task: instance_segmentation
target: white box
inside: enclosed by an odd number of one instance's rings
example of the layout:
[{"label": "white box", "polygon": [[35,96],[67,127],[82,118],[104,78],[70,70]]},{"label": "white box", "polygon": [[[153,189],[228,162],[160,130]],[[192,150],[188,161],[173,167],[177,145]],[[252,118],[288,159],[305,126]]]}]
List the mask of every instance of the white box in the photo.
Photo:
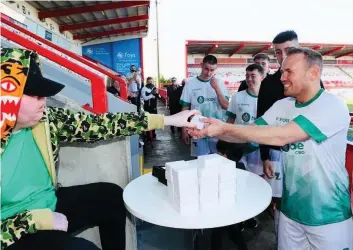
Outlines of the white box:
[{"label": "white box", "polygon": [[223,157],[217,154],[212,154],[208,155],[200,156],[198,157],[199,167],[204,168],[209,168],[215,166],[219,166],[221,164]]},{"label": "white box", "polygon": [[223,191],[224,190],[233,190],[235,193],[236,189],[236,180],[234,179],[229,181],[223,182],[219,182],[219,192]]},{"label": "white box", "polygon": [[180,196],[175,193],[173,195],[173,203],[176,205],[181,206],[190,205],[194,203],[198,203],[199,199],[198,193],[192,192],[193,193],[188,193],[190,194]]},{"label": "white box", "polygon": [[197,200],[199,199],[199,190],[197,170],[197,166],[191,166],[187,164],[186,163],[186,167],[175,168],[175,170],[173,167],[172,174],[172,179],[174,190],[174,195],[175,195],[181,198],[179,199],[185,200],[183,199],[187,200],[190,199],[185,197],[191,196]]},{"label": "white box", "polygon": [[224,182],[234,180],[236,179],[236,163],[233,161],[223,158],[222,162],[219,166],[219,182]]},{"label": "white box", "polygon": [[218,202],[214,203],[216,202],[203,202],[201,203],[200,201],[200,211],[203,212],[210,212],[214,210],[219,206]]},{"label": "white box", "polygon": [[183,160],[181,161],[169,162],[165,163],[165,167],[166,169],[165,173],[165,177],[168,181],[172,181],[172,169],[183,167],[186,167],[187,165],[187,163]]},{"label": "white box", "polygon": [[223,199],[220,199],[219,202],[219,206],[231,206],[235,205],[235,200],[236,202],[235,196],[231,196],[233,197],[227,197]]},{"label": "white box", "polygon": [[236,192],[236,181],[234,180],[232,181],[224,182],[219,184],[219,204],[222,206],[230,206],[234,204],[235,204]]},{"label": "white box", "polygon": [[217,177],[212,178],[214,179],[206,179],[208,178],[199,179],[199,196],[200,202],[208,202],[206,201],[213,202],[217,202],[218,200],[218,195],[219,189]]}]

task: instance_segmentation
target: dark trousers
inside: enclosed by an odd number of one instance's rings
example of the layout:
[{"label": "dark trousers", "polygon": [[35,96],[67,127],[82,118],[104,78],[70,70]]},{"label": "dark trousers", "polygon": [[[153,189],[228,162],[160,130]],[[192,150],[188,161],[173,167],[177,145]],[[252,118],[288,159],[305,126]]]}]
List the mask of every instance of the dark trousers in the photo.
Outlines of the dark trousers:
[{"label": "dark trousers", "polygon": [[10,250],[45,250],[49,249],[54,250],[99,250],[93,243],[85,240],[73,237],[72,234],[76,234],[90,227],[99,226],[100,237],[103,250],[125,250],[125,232],[126,212],[122,196],[123,192],[122,188],[117,185],[109,183],[95,183],[91,184],[69,187],[65,187],[59,188],[56,194],[58,199],[56,211],[63,214],[67,217],[69,223],[68,232],[56,231],[39,231],[34,234],[25,236],[18,242],[7,248]]},{"label": "dark trousers", "polygon": [[[173,115],[178,113],[182,110],[178,109],[170,109],[170,115]],[[171,130],[173,134],[175,131],[175,127],[173,126],[171,126]],[[179,127],[177,128],[178,132],[180,132],[183,130],[181,129],[183,128]]]},{"label": "dark trousers", "polygon": [[216,228],[212,229],[211,244],[211,249],[214,250],[218,250],[222,249],[223,242],[223,236],[226,230],[228,233],[228,235],[231,240],[237,245],[239,250],[246,250],[248,249],[242,233],[238,224],[235,225],[228,226],[226,227]]}]

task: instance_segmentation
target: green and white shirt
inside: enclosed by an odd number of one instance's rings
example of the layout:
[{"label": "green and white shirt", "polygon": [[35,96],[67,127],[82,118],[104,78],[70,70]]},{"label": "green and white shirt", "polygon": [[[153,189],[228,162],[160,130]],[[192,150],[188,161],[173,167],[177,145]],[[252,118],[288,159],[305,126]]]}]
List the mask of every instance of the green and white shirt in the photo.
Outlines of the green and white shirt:
[{"label": "green and white shirt", "polygon": [[[215,91],[210,84],[210,80],[206,81],[202,80],[198,77],[192,77],[188,78],[187,82],[184,87],[180,102],[182,106],[190,106],[191,109],[195,109],[200,111],[203,116],[215,118],[221,120],[225,121],[225,110],[223,110],[218,100],[217,95]],[[229,95],[226,87],[223,80],[217,79],[220,87],[224,96],[229,100]]]},{"label": "green and white shirt", "polygon": [[265,125],[282,126],[293,121],[310,136],[309,140],[289,144],[282,147],[284,171],[284,183],[281,210],[288,218],[305,225],[317,226],[340,222],[349,219],[352,215],[350,203],[349,184],[349,178],[345,166],[345,157],[347,142],[347,135],[350,119],[347,106],[341,98],[321,89],[313,99],[303,104],[298,104],[294,98],[286,98],[278,101],[261,117],[254,122],[258,125]]},{"label": "green and white shirt", "polygon": [[248,90],[244,90],[234,94],[228,107],[228,109],[226,113],[227,116],[234,119],[236,124],[247,125],[251,124],[256,120],[257,110],[257,96],[254,95],[248,92]]}]

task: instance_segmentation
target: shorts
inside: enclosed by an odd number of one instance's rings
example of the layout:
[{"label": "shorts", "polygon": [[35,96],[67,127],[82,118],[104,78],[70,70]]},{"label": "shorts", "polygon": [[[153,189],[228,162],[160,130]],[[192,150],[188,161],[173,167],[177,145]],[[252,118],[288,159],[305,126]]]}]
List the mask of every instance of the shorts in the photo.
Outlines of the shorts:
[{"label": "shorts", "polygon": [[261,159],[260,150],[258,149],[254,151],[245,155],[241,158],[240,162],[244,163],[246,170],[247,170],[253,173],[261,176],[264,174],[263,171],[263,163]]},{"label": "shorts", "polygon": [[216,138],[212,138],[194,139],[192,137],[191,142],[191,156],[196,157],[200,156],[205,155],[211,154],[218,153],[216,146],[218,139]]},{"label": "shorts", "polygon": [[278,198],[282,197],[283,185],[283,172],[284,174],[282,160],[282,155],[281,151],[271,149],[270,152],[270,157],[271,165],[274,171],[275,175],[275,177],[269,180],[266,176],[264,177],[270,185],[272,189],[272,197],[276,197]]},{"label": "shorts", "polygon": [[353,250],[353,222],[352,218],[341,222],[329,224],[321,226],[309,226],[301,224],[290,219],[280,212],[278,232],[278,250]]}]

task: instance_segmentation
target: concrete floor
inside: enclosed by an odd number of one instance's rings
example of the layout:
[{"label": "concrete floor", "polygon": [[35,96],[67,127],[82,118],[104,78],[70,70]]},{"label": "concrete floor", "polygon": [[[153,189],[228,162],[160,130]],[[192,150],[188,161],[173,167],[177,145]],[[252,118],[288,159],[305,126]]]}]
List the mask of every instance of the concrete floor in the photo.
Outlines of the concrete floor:
[{"label": "concrete floor", "polygon": [[[139,221],[137,229],[138,231],[138,250],[187,250],[192,249],[192,232],[189,230],[181,230],[162,227]],[[153,143],[153,147],[148,144],[144,146],[145,159],[144,168],[151,168],[155,165],[164,165],[166,161],[188,160],[190,159],[190,149],[180,141],[178,132],[174,136],[171,132],[169,127],[162,131],[157,131],[157,138]],[[275,241],[274,226],[272,218],[271,218],[266,211],[257,217],[259,221],[259,225],[257,229],[245,228],[244,235],[249,250],[276,250]],[[227,249],[232,250],[238,248],[228,238],[227,234],[225,234],[223,239],[224,241],[222,249]],[[158,108],[158,113],[164,114],[168,114],[166,109],[161,103]],[[208,240],[206,236],[205,238],[206,242]],[[208,250],[203,248],[202,250]]]}]

